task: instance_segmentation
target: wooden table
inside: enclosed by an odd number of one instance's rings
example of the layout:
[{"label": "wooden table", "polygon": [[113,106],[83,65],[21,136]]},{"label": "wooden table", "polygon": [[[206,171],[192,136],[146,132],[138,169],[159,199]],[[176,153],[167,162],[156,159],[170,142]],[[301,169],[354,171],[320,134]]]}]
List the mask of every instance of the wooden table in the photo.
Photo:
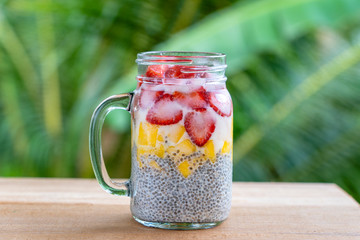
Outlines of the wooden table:
[{"label": "wooden table", "polygon": [[146,239],[247,239],[327,239],[360,239],[360,209],[358,203],[337,186],[333,184],[277,183],[234,183],[231,216],[221,225],[212,229],[184,231],[176,230],[163,230],[145,227],[136,222],[132,218],[129,207],[129,198],[110,195],[103,191],[94,179],[62,179],[0,178],[0,240],[15,239]]}]

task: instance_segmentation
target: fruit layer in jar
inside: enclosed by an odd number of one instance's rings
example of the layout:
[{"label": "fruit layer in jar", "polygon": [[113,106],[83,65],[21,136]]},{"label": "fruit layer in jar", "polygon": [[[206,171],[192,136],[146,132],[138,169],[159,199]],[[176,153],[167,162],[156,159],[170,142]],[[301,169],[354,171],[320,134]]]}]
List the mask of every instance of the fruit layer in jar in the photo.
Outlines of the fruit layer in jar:
[{"label": "fruit layer in jar", "polygon": [[215,163],[217,155],[232,153],[232,102],[224,83],[206,83],[207,73],[197,73],[191,72],[191,67],[178,65],[150,65],[144,77],[150,77],[156,79],[150,82],[142,82],[140,77],[137,91],[139,91],[134,110],[133,143],[137,148],[137,160],[140,168],[146,165],[161,170],[159,164],[153,159],[149,161],[149,156],[153,155],[159,158],[171,158],[185,179],[206,160]]}]

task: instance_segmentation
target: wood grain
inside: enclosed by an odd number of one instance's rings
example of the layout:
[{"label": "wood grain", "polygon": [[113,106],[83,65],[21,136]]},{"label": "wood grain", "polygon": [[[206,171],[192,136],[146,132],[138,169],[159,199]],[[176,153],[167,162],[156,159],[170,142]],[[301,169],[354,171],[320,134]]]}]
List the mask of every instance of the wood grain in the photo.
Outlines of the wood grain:
[{"label": "wood grain", "polygon": [[234,183],[231,216],[221,225],[212,229],[184,231],[164,230],[144,227],[133,220],[129,208],[129,199],[125,197],[117,197],[104,192],[93,179],[54,179],[0,178],[0,239],[149,239],[288,239],[360,239],[360,207],[351,197],[334,184],[286,183]]}]

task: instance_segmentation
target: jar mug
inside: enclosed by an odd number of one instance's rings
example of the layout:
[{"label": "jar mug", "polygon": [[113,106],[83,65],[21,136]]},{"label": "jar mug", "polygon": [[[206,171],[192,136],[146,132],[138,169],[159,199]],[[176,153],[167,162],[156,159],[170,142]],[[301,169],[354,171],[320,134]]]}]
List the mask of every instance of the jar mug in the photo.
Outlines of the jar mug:
[{"label": "jar mug", "polygon": [[[134,92],[112,96],[101,102],[92,115],[89,138],[91,162],[97,179],[102,188],[109,193],[121,196],[127,196],[131,198],[130,209],[135,220],[146,226],[168,229],[201,229],[214,227],[222,222],[228,217],[231,204],[232,170],[232,133],[233,118],[231,97],[226,88],[225,65],[225,55],[218,53],[194,52],[171,52],[159,51],[139,53],[136,61],[138,65],[137,86]],[[131,176],[128,181],[119,183],[110,179],[106,169],[101,150],[101,130],[106,114],[115,109],[122,109],[131,113]]]}]

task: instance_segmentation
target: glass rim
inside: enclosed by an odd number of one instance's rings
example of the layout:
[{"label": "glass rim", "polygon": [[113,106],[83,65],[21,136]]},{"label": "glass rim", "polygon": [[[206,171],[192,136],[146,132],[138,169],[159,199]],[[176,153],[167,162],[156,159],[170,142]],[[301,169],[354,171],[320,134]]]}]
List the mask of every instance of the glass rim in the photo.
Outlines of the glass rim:
[{"label": "glass rim", "polygon": [[[194,81],[194,79],[204,79],[208,82],[219,82],[226,81],[225,70],[227,68],[226,61],[226,55],[222,53],[194,51],[149,51],[138,53],[136,61],[138,65],[138,81],[151,82],[156,82],[164,78],[169,83],[171,79],[168,77],[162,77],[146,76],[144,75],[150,65],[168,65],[169,67],[177,65],[181,66],[180,71],[184,73],[200,74],[204,74],[204,76],[199,78],[185,78],[188,80]],[[173,78],[174,82],[180,83],[179,78]]]},{"label": "glass rim", "polygon": [[[160,64],[175,64],[173,63],[179,64],[179,62],[188,63],[193,63],[200,60],[208,59],[212,61],[218,61],[222,65],[226,65],[225,62],[226,55],[222,53],[212,52],[190,51],[147,51],[145,52],[141,52],[137,54],[136,63],[141,64],[145,64],[153,62]],[[178,61],[182,59],[184,61]]]}]

